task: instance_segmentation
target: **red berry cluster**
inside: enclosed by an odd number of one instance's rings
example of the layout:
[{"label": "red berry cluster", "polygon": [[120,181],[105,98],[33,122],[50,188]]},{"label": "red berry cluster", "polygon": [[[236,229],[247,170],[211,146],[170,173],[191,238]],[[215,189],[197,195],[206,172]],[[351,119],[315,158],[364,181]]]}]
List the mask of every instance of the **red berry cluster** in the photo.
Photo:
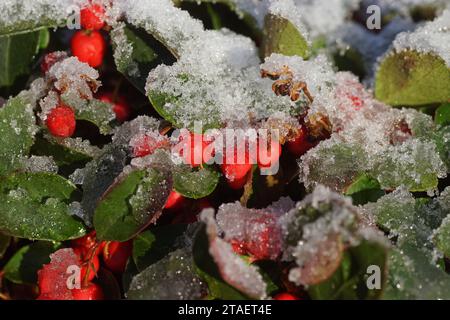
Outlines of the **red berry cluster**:
[{"label": "red berry cluster", "polygon": [[81,25],[84,30],[77,31],[74,35],[71,41],[71,49],[74,56],[78,57],[79,60],[86,63],[95,68],[102,65],[106,47],[105,41],[100,31],[104,26],[105,9],[101,6],[96,4],[91,4],[91,5],[81,10],[80,15]]}]

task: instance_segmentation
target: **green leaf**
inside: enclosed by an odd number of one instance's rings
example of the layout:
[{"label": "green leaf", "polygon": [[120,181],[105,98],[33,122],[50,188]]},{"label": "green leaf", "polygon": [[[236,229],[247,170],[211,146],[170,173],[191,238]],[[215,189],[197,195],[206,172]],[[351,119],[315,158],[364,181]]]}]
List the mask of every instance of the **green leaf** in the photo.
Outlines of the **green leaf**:
[{"label": "green leaf", "polygon": [[30,67],[34,57],[40,47],[40,31],[35,32],[30,32],[12,36],[6,36],[0,37],[0,87],[8,87],[13,85],[19,77],[28,75],[30,72]]},{"label": "green leaf", "polygon": [[70,215],[69,206],[70,201],[76,190],[75,186],[67,180],[62,177],[52,173],[17,173],[9,176],[0,183],[0,217],[0,231],[12,236],[36,240],[61,241],[80,237],[84,235],[85,229],[82,223]]},{"label": "green leaf", "polygon": [[423,249],[413,246],[405,245],[400,248],[391,251],[388,261],[388,284],[382,298],[392,300],[446,300],[450,299],[450,276],[431,262],[431,255],[424,253]]},{"label": "green leaf", "polygon": [[5,266],[3,270],[5,278],[17,284],[35,284],[37,281],[37,271],[45,264],[47,264],[51,261],[49,256],[59,248],[60,245],[49,242],[39,241],[23,247],[18,250]]},{"label": "green leaf", "polygon": [[439,125],[446,126],[450,125],[450,103],[447,103],[443,104],[439,107],[438,108],[435,113],[435,123]]},{"label": "green leaf", "polygon": [[32,148],[32,152],[34,155],[45,156],[51,156],[59,167],[74,165],[82,166],[93,159],[100,151],[97,147],[91,146],[88,141],[80,141],[75,139],[69,138],[62,140],[57,139],[51,136],[38,136]]},{"label": "green leaf", "polygon": [[48,29],[46,28],[42,28],[44,29],[39,30],[39,44],[38,49],[45,49],[48,47],[50,40],[50,33]]},{"label": "green leaf", "polygon": [[[148,95],[150,101],[157,113],[166,120],[171,123],[174,127],[181,128],[188,127],[186,128],[192,131],[194,128],[194,121],[191,121],[190,125],[185,126],[182,121],[184,121],[182,117],[187,116],[184,114],[180,114],[177,110],[178,97],[153,90],[149,90]],[[203,126],[202,129],[205,131],[209,129],[213,129],[221,127],[221,121],[219,116],[219,112],[205,112],[199,117],[195,120],[201,122]],[[217,109],[217,107],[213,105],[209,105],[209,111]],[[166,108],[166,105],[171,105],[170,109]],[[180,77],[189,77],[186,75],[180,75]]]},{"label": "green leaf", "polygon": [[[308,292],[311,298],[318,300],[347,299],[378,299],[381,295],[385,286],[387,275],[387,262],[388,250],[384,245],[366,240],[363,240],[358,246],[350,248],[345,252],[339,269],[327,280],[317,285],[310,286]],[[367,279],[369,275],[367,272],[369,266],[379,266],[381,273],[380,289],[368,289],[367,284]]]},{"label": "green leaf", "polygon": [[208,167],[204,167],[198,170],[194,170],[189,166],[182,165],[182,166],[177,167],[173,173],[174,185],[174,189],[179,193],[184,196],[188,198],[197,199],[203,198],[211,194],[216,188],[218,184],[220,177],[220,173]]},{"label": "green leaf", "polygon": [[436,231],[433,238],[434,242],[436,246],[445,256],[449,258],[450,256],[450,216],[444,220],[442,224]]},{"label": "green leaf", "polygon": [[156,222],[160,215],[167,199],[172,188],[170,173],[159,169],[149,168],[150,169],[136,170],[122,174],[117,178],[115,182],[103,195],[98,204],[94,214],[94,226],[97,232],[97,237],[102,240],[106,240],[125,241],[130,239],[149,224]]},{"label": "green leaf", "polygon": [[0,233],[0,259],[2,258],[9,246],[11,241],[11,237],[7,235]]},{"label": "green leaf", "polygon": [[[101,100],[93,99],[86,102],[82,105],[78,106],[75,110],[76,120],[83,120],[89,122],[93,124],[99,128],[101,134],[107,135],[111,133],[112,129],[112,122],[116,119],[115,114],[110,103],[99,101]],[[62,96],[63,101],[65,96]]]},{"label": "green leaf", "polygon": [[20,167],[21,165],[20,161],[22,157],[28,154],[30,149],[34,142],[34,133],[37,129],[35,122],[35,118],[31,104],[21,97],[16,97],[8,100],[5,106],[0,109],[0,176]]},{"label": "green leaf", "polygon": [[307,41],[300,31],[289,20],[269,13],[265,18],[264,35],[262,49],[262,57],[268,57],[273,53],[277,53],[288,56],[292,56],[296,55],[306,59],[310,54],[310,49]]},{"label": "green leaf", "polygon": [[128,291],[126,295],[128,299],[139,300],[189,300],[200,299],[206,296],[207,290],[205,283],[201,280],[195,272],[195,268],[190,250],[186,248],[176,250],[170,253],[162,259],[151,265],[133,278]]},{"label": "green leaf", "polygon": [[133,252],[132,256],[136,266],[139,271],[142,271],[150,265],[155,263],[167,255],[167,254],[180,248],[180,244],[184,243],[183,239],[187,237],[186,233],[191,234],[191,230],[195,229],[195,226],[182,224],[177,224],[173,225],[170,225],[153,228],[140,234],[134,239],[133,246]]},{"label": "green leaf", "polygon": [[0,35],[11,35],[25,33],[34,30],[39,30],[47,27],[52,28],[67,25],[67,18],[74,14],[74,12],[70,12],[70,5],[76,5],[76,1],[70,1],[66,3],[68,5],[61,5],[61,3],[50,0],[43,0],[30,4],[29,2],[20,0],[13,0],[0,4],[0,8],[2,14],[6,14],[5,19],[0,19]]},{"label": "green leaf", "polygon": [[224,281],[221,276],[217,266],[209,252],[209,241],[206,232],[206,226],[203,225],[196,235],[192,249],[194,257],[194,260],[197,272],[202,279],[207,283],[209,291],[210,298],[228,300],[244,300],[248,299],[247,297],[231,286]]},{"label": "green leaf", "polygon": [[148,75],[151,70],[160,64],[173,62],[174,58],[170,52],[165,47],[149,34],[143,30],[134,28],[129,26],[114,29],[110,32],[114,53],[114,57],[117,70],[123,74],[135,87],[145,94],[145,86]]},{"label": "green leaf", "polygon": [[436,131],[434,139],[437,147],[437,150],[442,161],[446,164],[447,168],[447,172],[449,172],[450,170],[450,142],[449,144],[450,138],[450,125],[446,126],[441,127]]},{"label": "green leaf", "polygon": [[114,181],[122,172],[127,160],[127,150],[122,146],[111,144],[104,147],[101,154],[84,167],[85,177],[83,183],[83,196],[81,201],[81,205],[85,215],[85,223],[91,226],[96,206],[101,197]]},{"label": "green leaf", "polygon": [[436,103],[442,103],[447,102],[450,98],[450,69],[441,57],[428,53],[419,53],[415,51],[408,50],[393,54],[388,55],[381,63],[376,75],[375,90],[375,94],[378,99],[388,104],[396,106],[418,106]]},{"label": "green leaf", "polygon": [[348,196],[351,196],[353,200],[353,204],[357,205],[361,205],[365,204],[369,202],[375,202],[386,193],[381,189],[379,182],[371,177],[365,174],[363,174],[356,179],[346,190],[344,194]]}]

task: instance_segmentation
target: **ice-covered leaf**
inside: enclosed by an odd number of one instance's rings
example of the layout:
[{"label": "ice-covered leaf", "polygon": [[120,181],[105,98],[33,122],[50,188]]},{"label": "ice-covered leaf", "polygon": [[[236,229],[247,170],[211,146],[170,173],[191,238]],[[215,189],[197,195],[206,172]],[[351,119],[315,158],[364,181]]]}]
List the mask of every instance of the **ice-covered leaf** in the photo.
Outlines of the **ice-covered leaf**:
[{"label": "ice-covered leaf", "polygon": [[419,106],[429,104],[446,102],[450,97],[450,69],[443,59],[431,53],[421,53],[409,50],[388,55],[381,63],[376,76],[376,81],[375,92],[377,99],[389,104],[396,106],[402,105]]},{"label": "ice-covered leaf", "polygon": [[447,168],[447,171],[450,171],[450,125],[446,125],[448,126],[443,126],[436,130],[434,139],[436,144],[437,150],[442,161],[446,164]]},{"label": "ice-covered leaf", "polygon": [[321,142],[316,148],[311,150],[301,158],[300,167],[302,171],[300,177],[307,187],[311,188],[318,184],[323,184],[337,191],[343,191],[361,174],[365,172],[368,161],[367,156],[362,147],[356,144],[352,144],[332,139]]},{"label": "ice-covered leaf", "polygon": [[19,77],[26,76],[30,73],[33,59],[39,49],[39,43],[40,31],[30,32],[12,36],[4,36],[0,37],[0,88],[5,87],[12,86]]},{"label": "ice-covered leaf", "polygon": [[214,260],[209,251],[210,243],[206,231],[206,227],[204,224],[196,235],[193,247],[193,252],[196,270],[199,275],[208,285],[209,297],[214,299],[231,300],[241,300],[248,299],[246,296],[224,280],[221,275],[217,265]]},{"label": "ice-covered leaf", "polygon": [[442,252],[446,257],[450,257],[450,187],[447,187],[435,201],[435,206],[433,207],[434,211],[441,210],[448,213],[447,217],[443,219],[442,223],[434,232],[433,236],[433,240],[438,250]]},{"label": "ice-covered leaf", "polygon": [[47,27],[52,27],[63,26],[69,22],[75,22],[74,10],[87,5],[87,0],[39,0],[33,1],[9,0],[0,2],[0,12],[2,12],[2,18],[0,21],[0,35],[22,33],[30,30],[41,29]]},{"label": "ice-covered leaf", "polygon": [[317,285],[329,279],[341,265],[345,251],[352,247],[357,247],[362,241],[367,240],[385,246],[384,238],[362,222],[362,216],[357,207],[353,206],[350,199],[333,192],[320,184],[313,192],[300,202],[286,215],[280,219],[285,241],[284,259],[289,261],[294,260],[297,264],[289,271],[289,278],[293,283],[308,285]]},{"label": "ice-covered leaf", "polygon": [[444,218],[448,213],[449,204],[445,204],[445,195],[428,201],[424,201],[420,199],[414,199],[412,195],[403,187],[395,190],[395,191],[382,197],[375,203],[366,204],[364,208],[368,214],[372,216],[376,222],[384,231],[388,232],[389,236],[396,239],[397,244],[401,246],[405,244],[409,246],[414,246],[423,250],[429,250],[429,256],[433,246],[431,240],[434,230],[440,226]]},{"label": "ice-covered leaf", "polygon": [[184,196],[188,198],[197,199],[203,198],[209,195],[214,191],[218,184],[220,176],[220,174],[211,167],[203,167],[198,170],[194,170],[189,166],[182,165],[175,168],[173,173],[173,177],[174,187],[177,192]]},{"label": "ice-covered leaf", "polygon": [[214,219],[212,210],[204,210],[201,215],[201,219],[206,225],[206,232],[209,242],[209,253],[213,259],[223,280],[249,297],[255,299],[264,299],[267,295],[267,285],[264,281],[257,267],[247,264],[242,258],[235,254],[230,244],[226,242],[218,236],[218,232],[217,225]]},{"label": "ice-covered leaf", "polygon": [[442,300],[446,300],[450,299],[450,276],[441,269],[431,262],[429,256],[420,249],[414,246],[405,246],[391,251],[388,260],[388,277],[387,286],[382,298],[387,299],[399,299],[434,300],[438,299]]},{"label": "ice-covered leaf", "polygon": [[133,278],[126,295],[128,299],[137,300],[197,300],[207,296],[207,286],[199,277],[195,271],[195,267],[191,251],[188,249],[178,249],[170,253],[157,262],[151,265]]},{"label": "ice-covered leaf", "polygon": [[97,100],[98,99],[92,99],[83,106],[76,109],[75,115],[77,120],[82,120],[87,121],[93,124],[99,128],[101,134],[107,135],[111,133],[112,129],[112,122],[116,117],[111,104]]},{"label": "ice-covered leaf", "polygon": [[61,241],[80,237],[84,234],[85,229],[82,223],[70,215],[68,207],[72,197],[76,191],[76,187],[66,179],[53,173],[17,173],[9,176],[2,180],[0,184],[0,198],[2,205],[0,208],[0,230],[6,234],[18,237],[37,240]]},{"label": "ice-covered leaf", "polygon": [[3,269],[5,278],[15,283],[22,284],[35,284],[37,280],[37,271],[42,268],[43,265],[50,262],[50,254],[57,250],[59,245],[49,242],[38,241],[20,248],[10,259]]},{"label": "ice-covered leaf", "polygon": [[89,141],[78,138],[66,138],[62,140],[53,137],[49,135],[42,136],[38,136],[32,148],[33,154],[44,156],[51,156],[58,166],[63,167],[73,165],[77,165],[81,166],[92,160],[93,158],[101,153],[100,149],[90,144]]},{"label": "ice-covered leaf", "polygon": [[[44,265],[38,272],[38,282],[40,289],[40,299],[51,300],[72,300],[73,298],[71,289],[69,289],[69,278],[71,275],[70,271],[68,274],[69,267],[76,267],[81,268],[81,263],[78,255],[74,252],[72,248],[65,248],[57,251],[50,255],[50,263]],[[71,285],[76,283],[70,283]]]},{"label": "ice-covered leaf", "polygon": [[34,135],[37,129],[35,122],[35,118],[32,104],[24,98],[20,96],[9,99],[5,106],[0,109],[0,175],[6,174],[9,171],[16,169],[20,166],[20,158],[28,154],[29,150],[34,142]]},{"label": "ice-covered leaf", "polygon": [[123,172],[106,191],[102,196],[96,207],[94,215],[94,226],[100,239],[107,240],[125,241],[131,238],[148,225],[156,222],[160,215],[172,188],[172,179],[171,172],[165,168],[157,165],[146,169],[129,169]]},{"label": "ice-covered leaf", "polygon": [[153,68],[162,63],[169,63],[173,60],[173,56],[157,41],[149,34],[139,29],[136,29],[126,25],[120,25],[115,28],[110,33],[113,46],[115,63],[118,71],[125,75],[141,92],[145,93],[145,85],[148,74]]},{"label": "ice-covered leaf", "polygon": [[269,8],[269,13],[266,15],[265,20],[263,44],[261,49],[263,57],[267,57],[274,53],[282,54],[288,56],[296,55],[306,59],[310,54],[310,45],[306,28],[303,24],[302,19],[302,15],[298,7],[296,7],[293,1],[289,0],[285,1],[274,1]]},{"label": "ice-covered leaf", "polygon": [[128,153],[128,149],[119,144],[113,144],[105,147],[100,155],[88,164],[86,166],[83,170],[83,184],[82,182],[83,196],[81,202],[81,206],[84,213],[84,222],[91,226],[95,208],[99,199],[110,186],[118,175],[122,172],[127,160]]}]

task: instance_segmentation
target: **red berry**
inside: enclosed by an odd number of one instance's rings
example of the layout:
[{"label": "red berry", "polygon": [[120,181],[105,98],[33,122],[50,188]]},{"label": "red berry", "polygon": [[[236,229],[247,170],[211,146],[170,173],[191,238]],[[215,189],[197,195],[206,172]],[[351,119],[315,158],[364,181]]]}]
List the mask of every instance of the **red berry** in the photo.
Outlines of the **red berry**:
[{"label": "red berry", "polygon": [[82,28],[89,30],[100,30],[104,25],[104,15],[105,11],[103,7],[99,5],[95,4],[88,7],[82,9],[80,13],[80,20]]},{"label": "red berry", "polygon": [[57,51],[56,52],[52,52],[45,55],[41,64],[41,69],[43,73],[47,73],[50,68],[56,63],[62,60],[67,57],[67,52]]},{"label": "red berry", "polygon": [[184,206],[185,200],[185,198],[180,194],[174,190],[169,194],[169,196],[165,205],[165,209],[175,210],[179,210],[180,209]]},{"label": "red berry", "polygon": [[77,57],[80,61],[88,64],[92,67],[98,67],[102,64],[106,48],[106,44],[104,39],[100,32],[96,31],[89,32],[83,31],[77,31],[74,35],[71,41],[71,48],[73,55]]},{"label": "red berry", "polygon": [[95,246],[96,242],[96,233],[95,231],[91,231],[90,233],[82,237],[71,241],[72,247],[79,247],[87,249],[89,249]]},{"label": "red berry", "polygon": [[131,111],[130,107],[124,97],[120,96],[114,97],[113,93],[107,92],[109,93],[104,93],[99,96],[99,100],[112,104],[113,104],[113,110],[116,114],[116,118],[119,122],[123,122],[129,119]]},{"label": "red berry", "polygon": [[115,273],[123,273],[129,258],[132,252],[132,242],[130,241],[125,242],[111,241],[106,244],[103,251],[103,260],[107,268],[111,271]]},{"label": "red berry", "polygon": [[244,163],[237,163],[239,159],[237,155],[238,150],[236,148],[234,154],[234,159],[227,159],[227,155],[224,151],[224,156],[223,163],[221,166],[222,173],[226,176],[227,182],[231,188],[236,190],[240,189],[244,186],[247,181],[248,173],[252,170],[252,165],[250,161],[248,152],[245,149],[245,156]]},{"label": "red berry", "polygon": [[104,298],[103,290],[99,285],[92,283],[91,282],[88,286],[80,288],[81,289],[73,289],[72,292],[73,300],[103,300]]},{"label": "red berry", "polygon": [[263,148],[267,148],[267,142],[265,141],[260,140],[259,142],[258,140],[258,159],[257,157],[258,166],[262,169],[270,169],[274,164],[278,162],[281,155],[282,151],[280,143],[273,141],[270,142],[270,145],[266,152]]},{"label": "red berry", "polygon": [[71,136],[74,134],[76,126],[75,114],[73,110],[69,107],[65,106],[59,106],[49,111],[51,112],[47,115],[46,124],[49,131],[53,136],[66,138]]},{"label": "red berry", "polygon": [[301,300],[300,298],[291,294],[287,293],[279,293],[272,298],[275,300]]},{"label": "red berry", "polygon": [[299,157],[306,153],[307,151],[311,149],[314,145],[308,141],[308,137],[307,130],[303,125],[300,129],[298,134],[295,140],[289,141],[287,143],[287,147],[288,149],[294,156]]},{"label": "red berry", "polygon": [[184,134],[180,136],[180,147],[182,147],[179,153],[183,158],[185,163],[190,165],[193,167],[197,167],[204,163],[208,162],[213,156],[213,152],[212,148],[213,146],[211,141],[207,141],[202,134],[192,133]]}]

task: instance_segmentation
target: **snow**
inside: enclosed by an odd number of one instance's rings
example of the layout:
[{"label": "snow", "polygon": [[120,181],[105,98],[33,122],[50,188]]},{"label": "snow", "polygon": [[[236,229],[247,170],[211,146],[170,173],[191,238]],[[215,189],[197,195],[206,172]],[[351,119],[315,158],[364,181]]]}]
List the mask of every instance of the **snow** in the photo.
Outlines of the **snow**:
[{"label": "snow", "polygon": [[[87,100],[93,100],[93,95],[101,85],[101,81],[96,80],[100,77],[98,71],[87,64],[79,61],[77,57],[70,57],[54,64],[47,73],[48,78],[54,81],[55,88],[65,96],[66,102],[70,105],[77,105],[80,99]],[[74,104],[70,102],[74,100]]]},{"label": "snow", "polygon": [[30,1],[16,0],[2,0],[0,3],[0,11],[2,14],[0,21],[0,29],[12,29],[19,24],[24,24],[31,29],[33,27],[40,27],[40,21],[54,21],[60,24],[66,20],[70,13],[68,9],[75,6],[79,8],[86,6],[89,2],[88,0],[34,0]]},{"label": "snow", "polygon": [[313,39],[319,36],[326,35],[336,30],[341,27],[350,15],[351,11],[358,8],[359,0],[329,0],[325,1],[317,0],[294,0],[303,18],[305,24],[308,28]]},{"label": "snow", "polygon": [[422,53],[433,53],[442,58],[450,68],[450,9],[448,9],[440,16],[432,22],[426,24],[414,32],[407,32],[399,34],[393,43],[394,51],[399,52],[410,49]]},{"label": "snow", "polygon": [[304,23],[305,18],[302,14],[308,15],[309,13],[300,9],[300,7],[295,5],[294,0],[275,0],[271,2],[268,13],[285,19],[291,22],[297,29],[301,34],[307,41],[309,45],[311,45],[308,31]]},{"label": "snow", "polygon": [[57,173],[58,171],[58,167],[52,157],[42,156],[32,156],[23,160],[23,165],[24,169],[28,172],[42,172]]}]

